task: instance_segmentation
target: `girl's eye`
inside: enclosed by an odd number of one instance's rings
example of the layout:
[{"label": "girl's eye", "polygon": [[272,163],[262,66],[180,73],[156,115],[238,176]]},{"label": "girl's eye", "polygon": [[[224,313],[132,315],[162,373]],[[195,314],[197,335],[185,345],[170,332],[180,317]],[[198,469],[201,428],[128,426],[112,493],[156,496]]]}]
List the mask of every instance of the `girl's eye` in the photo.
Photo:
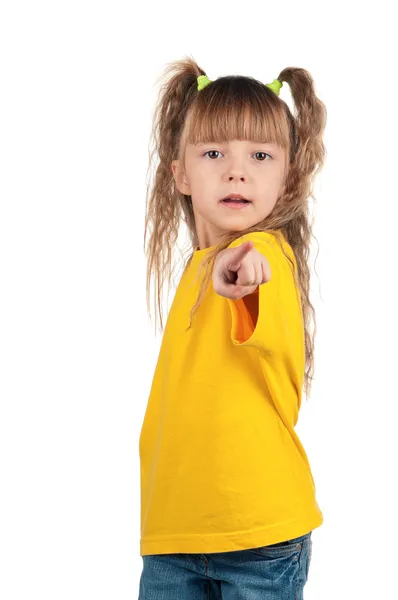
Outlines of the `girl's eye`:
[{"label": "girl's eye", "polygon": [[271,158],[272,158],[270,155],[264,152],[258,152],[254,154],[259,154],[263,155],[268,156]]},{"label": "girl's eye", "polygon": [[[203,156],[205,156],[212,152],[214,153],[218,153],[216,152],[220,153],[220,152],[215,150],[211,150],[206,152],[205,152]],[[210,158],[212,158],[211,156]]]},{"label": "girl's eye", "polygon": [[[204,153],[203,156],[209,155],[211,153],[217,153],[221,154],[220,151],[215,150],[211,150]],[[258,154],[268,156],[271,158],[272,158],[268,153],[262,152],[258,152],[254,154],[254,155]],[[260,162],[265,160],[264,159],[260,159],[259,163]],[[208,156],[210,157],[208,158],[214,158],[212,157]]]}]

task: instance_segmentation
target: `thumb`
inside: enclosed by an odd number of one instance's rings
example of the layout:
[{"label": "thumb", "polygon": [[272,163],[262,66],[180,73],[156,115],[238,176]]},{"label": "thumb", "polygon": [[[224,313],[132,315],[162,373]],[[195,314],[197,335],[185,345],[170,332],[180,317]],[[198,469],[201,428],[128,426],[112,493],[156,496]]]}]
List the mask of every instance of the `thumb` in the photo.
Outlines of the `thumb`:
[{"label": "thumb", "polygon": [[231,257],[228,263],[228,267],[230,270],[237,271],[239,268],[244,257],[250,252],[254,245],[253,241],[246,241],[239,246],[232,248]]}]

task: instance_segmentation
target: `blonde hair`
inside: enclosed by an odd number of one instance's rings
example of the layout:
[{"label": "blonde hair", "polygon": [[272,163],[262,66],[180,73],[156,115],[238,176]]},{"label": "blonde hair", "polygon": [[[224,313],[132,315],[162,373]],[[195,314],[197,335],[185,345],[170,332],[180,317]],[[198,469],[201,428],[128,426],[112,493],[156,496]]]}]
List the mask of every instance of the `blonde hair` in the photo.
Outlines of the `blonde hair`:
[{"label": "blonde hair", "polygon": [[173,250],[177,241],[181,220],[186,223],[192,245],[192,253],[186,263],[187,267],[198,244],[191,198],[177,190],[171,168],[172,160],[179,159],[184,160],[186,143],[221,142],[235,139],[273,142],[286,149],[290,161],[283,194],[279,197],[273,210],[264,220],[247,229],[228,233],[215,249],[207,254],[204,264],[205,273],[196,302],[192,309],[191,318],[198,308],[208,286],[216,256],[234,240],[249,232],[266,231],[275,236],[283,249],[278,232],[281,232],[292,248],[297,266],[297,284],[300,291],[305,333],[305,363],[304,386],[307,397],[310,392],[314,369],[314,342],[316,331],[315,310],[310,301],[310,269],[308,264],[312,231],[308,202],[310,197],[315,198],[311,187],[316,174],[322,169],[326,153],[322,138],[326,122],[326,107],[316,95],[311,75],[302,68],[289,67],[280,72],[278,79],[289,84],[297,115],[293,116],[287,104],[263,83],[251,77],[234,75],[217,78],[198,93],[197,77],[206,74],[190,56],[167,65],[155,110],[151,138],[153,147],[149,157],[149,170],[154,168],[156,153],[158,161],[153,182],[148,184],[145,223],[144,247],[150,228],[151,232],[147,247],[147,306],[150,314],[150,282],[153,274],[155,281],[156,308],[160,318],[160,326],[163,331],[161,303],[162,288],[166,279],[171,283]]}]

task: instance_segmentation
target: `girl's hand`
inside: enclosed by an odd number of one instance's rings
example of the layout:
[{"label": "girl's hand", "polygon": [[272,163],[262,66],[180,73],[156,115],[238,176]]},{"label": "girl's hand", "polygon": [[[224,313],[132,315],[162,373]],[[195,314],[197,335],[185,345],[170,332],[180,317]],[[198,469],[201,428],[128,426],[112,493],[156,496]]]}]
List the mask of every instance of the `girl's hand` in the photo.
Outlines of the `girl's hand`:
[{"label": "girl's hand", "polygon": [[224,249],[217,257],[215,261],[212,276],[214,289],[217,294],[235,300],[243,297],[254,292],[258,286],[269,281],[271,277],[271,271],[270,266],[266,258],[259,251],[255,249],[252,241],[247,241],[237,247]]}]

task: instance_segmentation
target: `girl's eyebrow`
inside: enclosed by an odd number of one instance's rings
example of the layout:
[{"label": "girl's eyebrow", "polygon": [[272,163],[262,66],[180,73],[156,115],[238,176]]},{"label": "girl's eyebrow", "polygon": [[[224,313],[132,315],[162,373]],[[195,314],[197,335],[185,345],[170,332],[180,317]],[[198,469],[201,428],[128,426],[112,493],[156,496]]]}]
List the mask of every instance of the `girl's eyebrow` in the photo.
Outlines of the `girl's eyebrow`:
[{"label": "girl's eyebrow", "polygon": [[[206,146],[210,144],[228,144],[228,142],[219,142],[209,141],[207,142],[199,142],[195,145],[198,147]],[[263,141],[258,142],[249,140],[248,143],[255,144],[259,144],[271,146],[276,146],[275,142]]]}]

